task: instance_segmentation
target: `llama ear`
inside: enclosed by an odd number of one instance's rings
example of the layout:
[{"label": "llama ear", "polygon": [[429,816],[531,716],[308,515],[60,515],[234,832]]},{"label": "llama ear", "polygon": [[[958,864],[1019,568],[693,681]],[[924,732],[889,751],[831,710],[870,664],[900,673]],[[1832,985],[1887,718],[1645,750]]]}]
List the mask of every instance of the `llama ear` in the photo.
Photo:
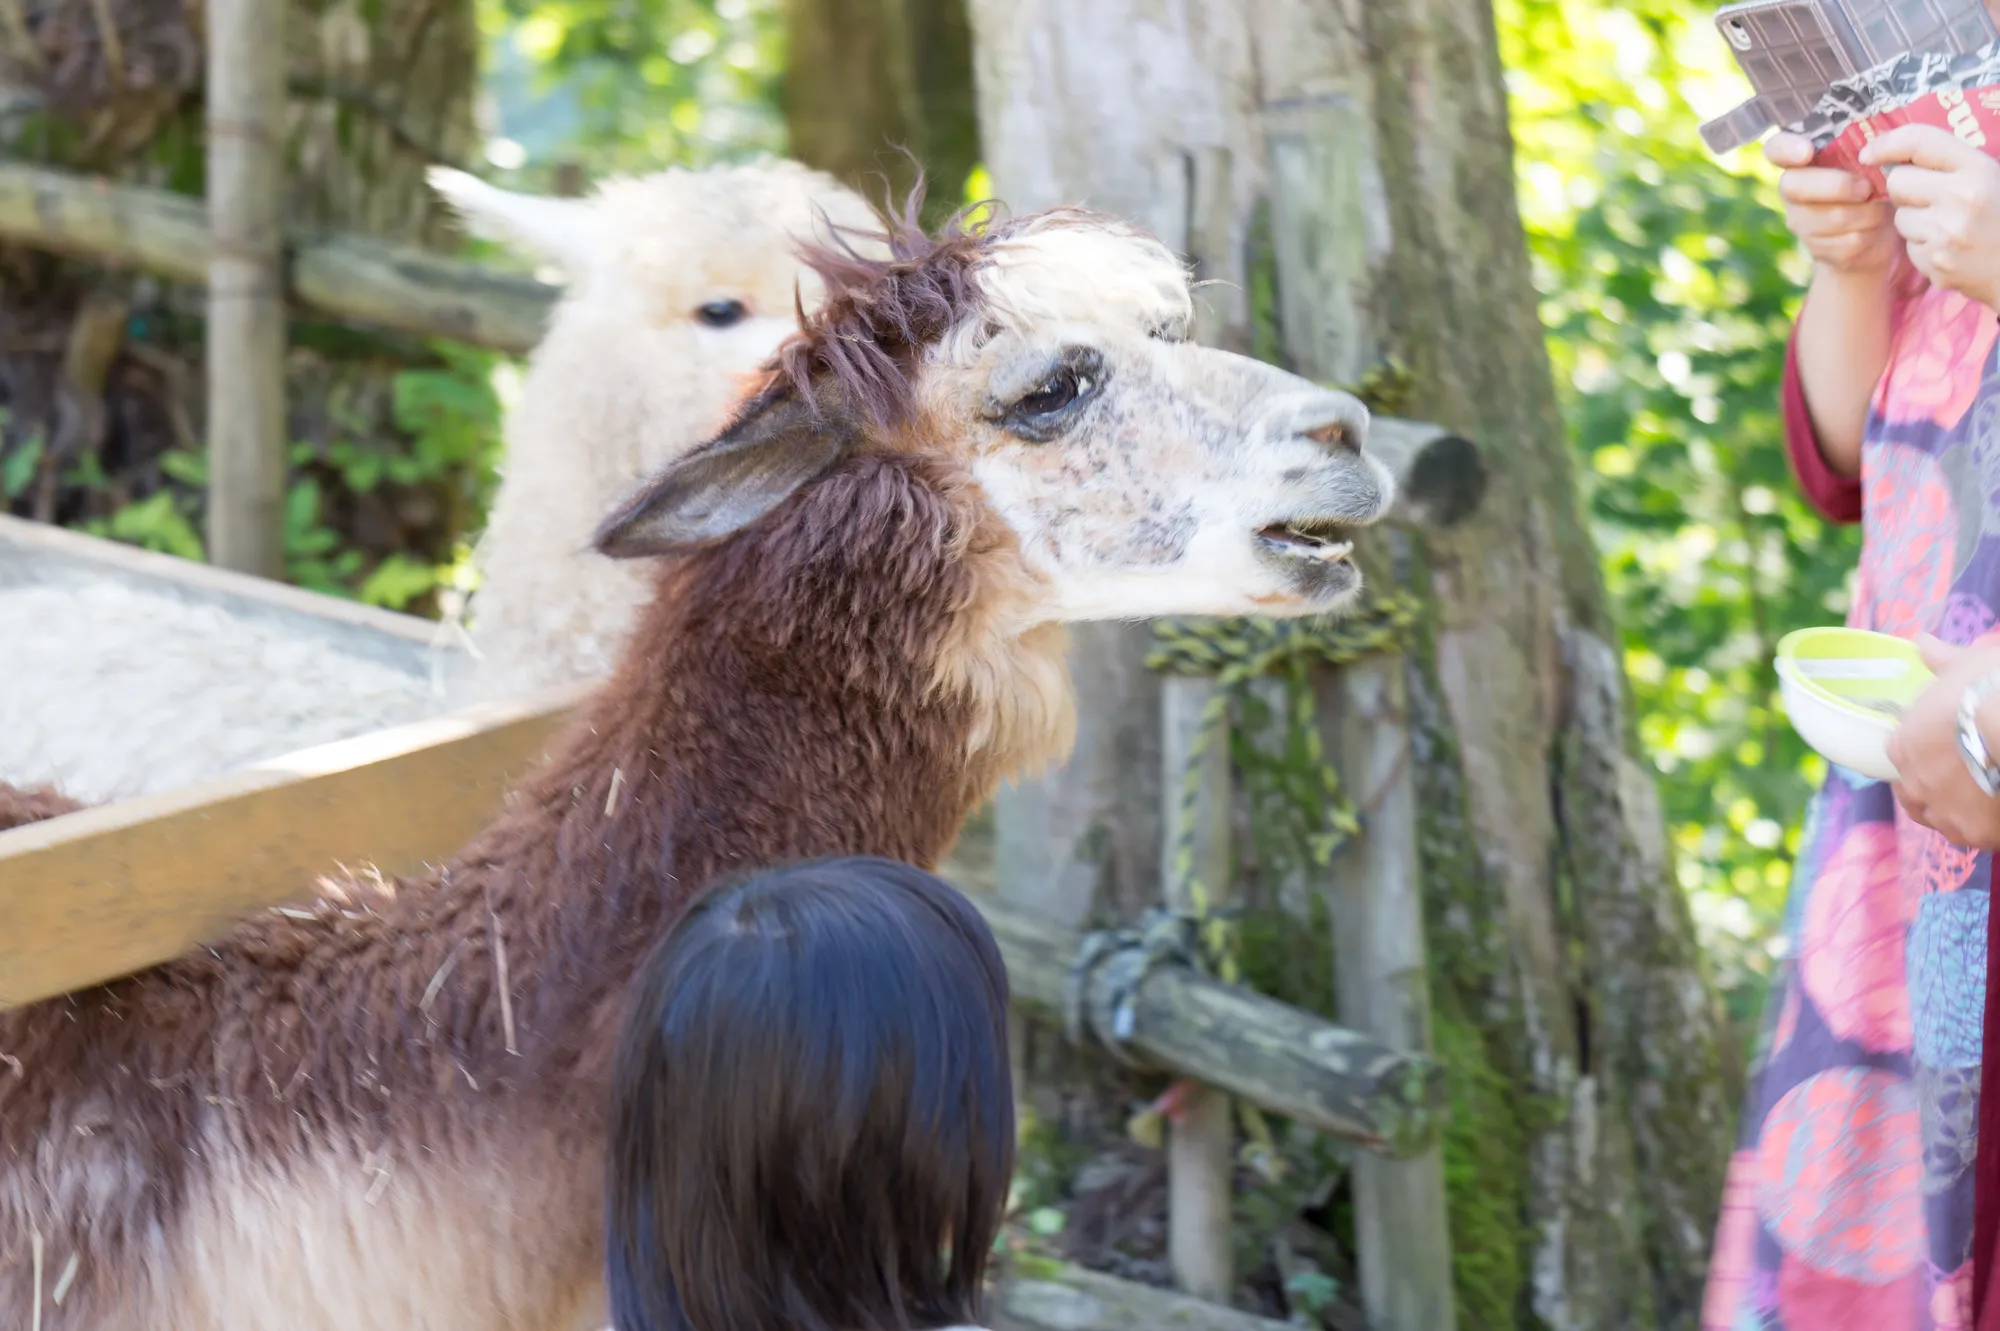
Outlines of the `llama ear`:
[{"label": "llama ear", "polygon": [[526,250],[559,264],[573,274],[580,273],[594,251],[598,222],[593,206],[587,200],[536,196],[500,189],[462,171],[435,165],[427,173],[427,182],[462,218],[475,235]]},{"label": "llama ear", "polygon": [[615,559],[681,553],[719,541],[748,527],[842,459],[860,440],[849,412],[814,408],[790,390],[757,399],[723,434],[670,464],[600,525],[594,543],[598,551]]}]

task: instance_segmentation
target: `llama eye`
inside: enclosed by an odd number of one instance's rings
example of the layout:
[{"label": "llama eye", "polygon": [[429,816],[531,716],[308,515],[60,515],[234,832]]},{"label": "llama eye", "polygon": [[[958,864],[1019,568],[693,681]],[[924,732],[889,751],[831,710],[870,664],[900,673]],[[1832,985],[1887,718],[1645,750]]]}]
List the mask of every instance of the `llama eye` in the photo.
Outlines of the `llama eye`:
[{"label": "llama eye", "polygon": [[740,322],[747,316],[748,310],[742,302],[734,299],[723,299],[709,302],[699,307],[695,313],[699,322],[710,328],[727,328]]},{"label": "llama eye", "polygon": [[1091,387],[1091,381],[1072,367],[1065,367],[1045,381],[1032,392],[1018,401],[1015,408],[1016,415],[1031,417],[1051,415],[1069,405]]},{"label": "llama eye", "polygon": [[1071,348],[1042,381],[1022,397],[992,407],[989,418],[1003,425],[1009,432],[1028,442],[1048,442],[1069,428],[1079,416],[1080,404],[1102,389],[1107,377],[1102,355],[1092,348]]}]

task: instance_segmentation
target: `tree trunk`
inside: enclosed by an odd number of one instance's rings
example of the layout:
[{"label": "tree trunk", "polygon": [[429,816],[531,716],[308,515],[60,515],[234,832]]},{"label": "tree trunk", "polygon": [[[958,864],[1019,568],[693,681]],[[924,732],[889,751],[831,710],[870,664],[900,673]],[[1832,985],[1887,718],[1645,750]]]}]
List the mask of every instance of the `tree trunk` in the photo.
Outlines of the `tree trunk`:
[{"label": "tree trunk", "polygon": [[[1374,586],[1404,585],[1427,606],[1407,658],[1434,1011],[1457,1113],[1446,1148],[1460,1326],[1693,1327],[1733,1114],[1724,1094],[1725,1032],[1668,859],[1650,777],[1638,762],[1596,557],[1578,513],[1517,212],[1503,87],[1489,0],[972,0],[982,132],[997,193],[1018,211],[1072,201],[1131,215],[1197,260],[1218,341],[1268,355],[1322,381],[1356,384],[1385,361],[1408,369],[1405,399],[1377,402],[1392,414],[1419,413],[1480,443],[1492,478],[1483,506],[1454,527],[1372,535],[1362,552]],[[1158,713],[1157,684],[1142,670],[1143,631],[1118,627],[1080,634],[1075,664],[1086,724],[1070,768],[1001,802],[998,837],[1003,891],[1032,860],[1028,892],[1055,893],[1071,917],[1156,890],[1152,864],[1129,886],[1115,845],[1155,846],[1159,801],[1157,756],[1140,757]]]},{"label": "tree trunk", "polygon": [[958,207],[967,178],[979,160],[978,126],[973,97],[970,30],[964,0],[786,0],[785,21],[788,51],[783,99],[792,152],[801,161],[837,176],[871,197],[879,197],[885,177],[898,203],[915,178],[909,160],[895,150],[906,149],[922,166],[930,184],[925,216],[933,221]]}]

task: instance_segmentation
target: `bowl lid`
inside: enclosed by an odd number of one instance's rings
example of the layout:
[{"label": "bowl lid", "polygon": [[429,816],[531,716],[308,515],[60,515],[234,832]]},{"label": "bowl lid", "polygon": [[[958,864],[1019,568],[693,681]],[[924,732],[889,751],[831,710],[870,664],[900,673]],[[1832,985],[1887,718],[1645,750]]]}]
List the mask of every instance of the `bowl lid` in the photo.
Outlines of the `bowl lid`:
[{"label": "bowl lid", "polygon": [[1845,628],[1813,628],[1787,634],[1778,644],[1776,663],[1778,672],[1818,699],[1850,715],[1877,722],[1900,714],[1934,679],[1913,642],[1892,635]]}]

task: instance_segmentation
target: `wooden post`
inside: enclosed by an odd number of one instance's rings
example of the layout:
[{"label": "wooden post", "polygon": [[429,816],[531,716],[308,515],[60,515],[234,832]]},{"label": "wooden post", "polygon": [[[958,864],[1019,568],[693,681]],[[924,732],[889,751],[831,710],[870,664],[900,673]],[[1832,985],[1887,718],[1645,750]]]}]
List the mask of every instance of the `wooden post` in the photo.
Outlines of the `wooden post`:
[{"label": "wooden post", "polygon": [[[1183,795],[1189,757],[1199,738],[1207,743],[1197,769],[1198,794],[1193,809],[1191,875],[1206,888],[1208,912],[1222,908],[1228,896],[1233,867],[1230,849],[1230,767],[1227,717],[1205,724],[1204,714],[1218,687],[1211,678],[1177,675],[1163,681],[1161,716],[1165,800],[1162,860],[1167,908],[1190,913],[1201,908],[1188,891],[1189,879],[1178,863],[1188,812]],[[1189,1090],[1169,1128],[1167,1155],[1169,1191],[1169,1258],[1177,1283],[1189,1294],[1227,1304],[1234,1287],[1231,1222],[1234,1164],[1231,1106],[1228,1095],[1207,1086]]]},{"label": "wooden post", "polygon": [[284,394],[285,318],[282,264],[282,166],[280,143],[285,107],[284,0],[211,0],[207,14],[207,191],[211,237],[206,357],[208,392],[208,540],[210,561],[227,568],[274,578],[282,576],[286,428]]},{"label": "wooden post", "polygon": [[[1190,872],[1207,890],[1206,912],[1223,910],[1233,898],[1234,861],[1230,836],[1233,806],[1228,715],[1205,725],[1202,717],[1219,690],[1212,678],[1177,676],[1162,681],[1161,723],[1163,810],[1162,872],[1168,909],[1199,913],[1201,905],[1187,896],[1187,881],[1176,862],[1183,826],[1187,760],[1198,735],[1206,744],[1198,771]],[[1169,1255],[1177,1282],[1190,1293],[1227,1305],[1235,1287],[1232,1226],[1235,1153],[1231,1098],[1210,1086],[1187,1094],[1168,1129]],[[1244,275],[1230,244],[1232,162],[1227,148],[1206,146],[1184,151],[1178,205],[1184,229],[1182,248],[1196,266],[1196,277],[1240,285]],[[1193,334],[1202,344],[1246,351],[1248,338],[1242,302],[1211,291],[1196,302]]]},{"label": "wooden post", "polygon": [[[1336,857],[1328,875],[1340,1017],[1344,1025],[1399,1047],[1426,1054],[1431,1048],[1430,1004],[1417,835],[1417,811],[1406,710],[1403,657],[1385,654],[1321,675],[1317,683],[1322,721],[1329,752],[1363,817],[1363,833]],[[1454,1331],[1450,1249],[1441,1149],[1434,1143],[1421,1153],[1396,1161],[1357,1152],[1352,1165],[1361,1297],[1368,1324],[1375,1331]]]},{"label": "wooden post", "polygon": [[[1416,808],[1401,656],[1389,655],[1315,675],[1327,752],[1363,816],[1363,833],[1337,856],[1327,876],[1341,1019],[1364,1033],[1429,1052],[1431,1033]],[[1381,236],[1379,182],[1373,175],[1373,134],[1359,86],[1315,69],[1316,94],[1268,103],[1262,116],[1270,170],[1271,234],[1282,343],[1300,372],[1330,383],[1355,383],[1379,354],[1367,294],[1372,245]],[[1357,1156],[1352,1169],[1361,1300],[1371,1331],[1452,1331],[1455,1316],[1442,1154],[1436,1146],[1396,1162]],[[1463,501],[1476,505],[1486,477],[1469,443],[1443,431],[1419,429],[1368,444],[1399,478],[1415,482],[1390,516],[1405,524],[1453,507],[1450,456],[1471,452]]]}]

